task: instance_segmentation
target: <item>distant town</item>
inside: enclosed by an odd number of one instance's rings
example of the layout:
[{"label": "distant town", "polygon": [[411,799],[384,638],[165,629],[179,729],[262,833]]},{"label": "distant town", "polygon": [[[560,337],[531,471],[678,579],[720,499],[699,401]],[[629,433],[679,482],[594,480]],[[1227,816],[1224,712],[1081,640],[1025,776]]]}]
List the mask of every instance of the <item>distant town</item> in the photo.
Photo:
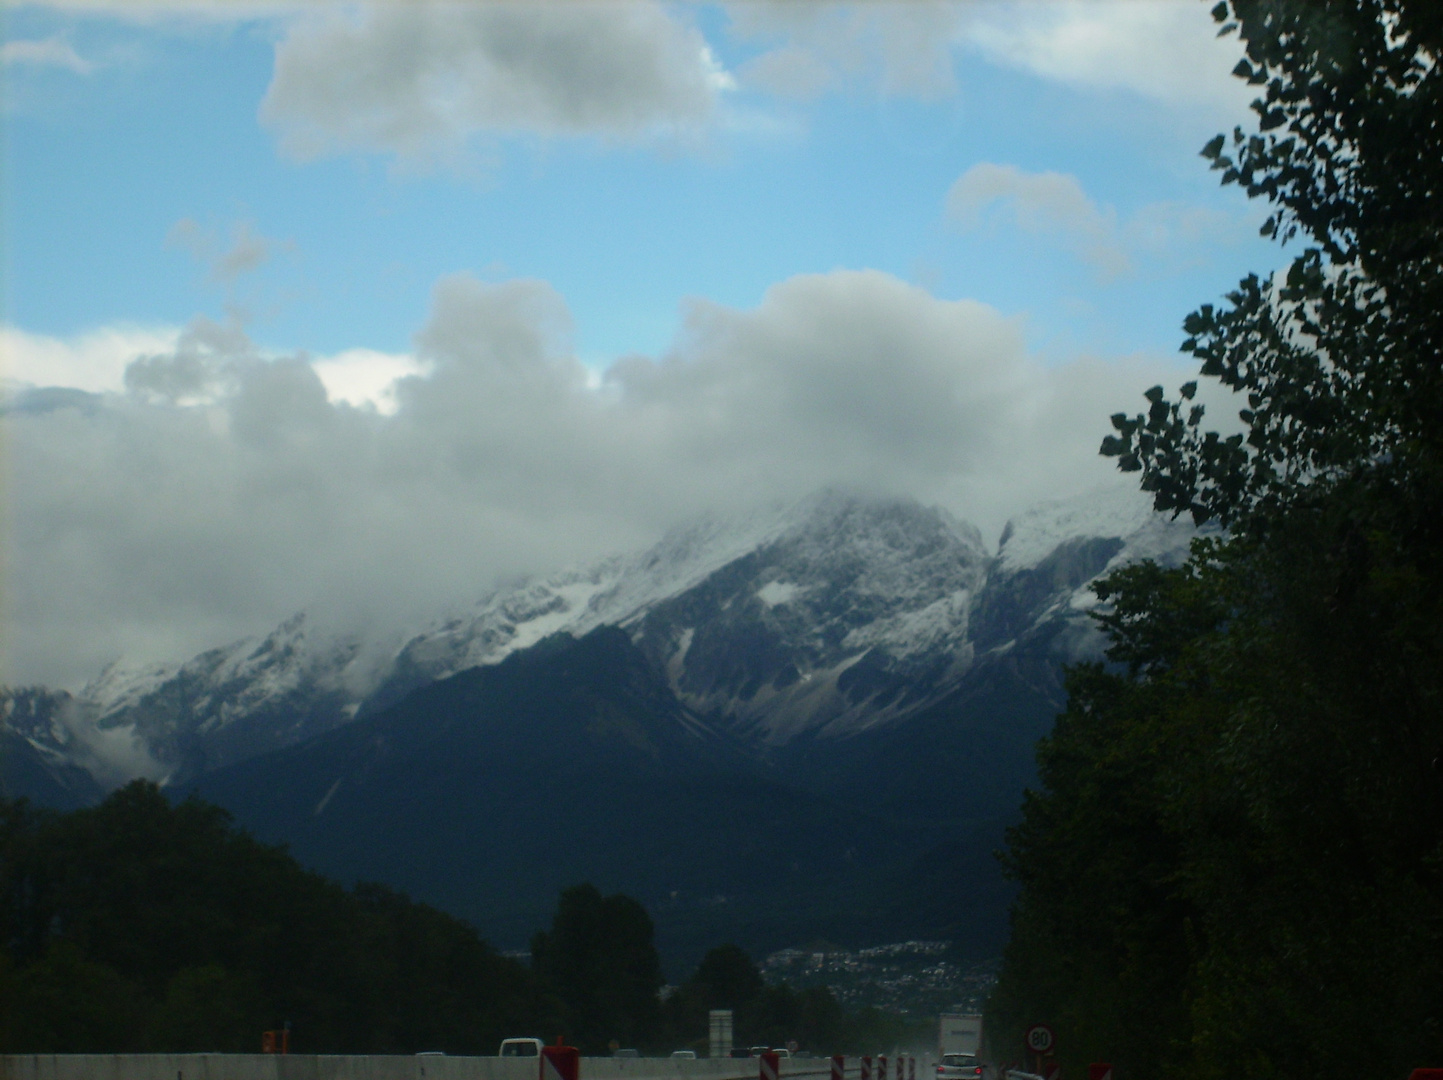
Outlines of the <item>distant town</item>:
[{"label": "distant town", "polygon": [[824,944],[806,948],[787,948],[768,955],[760,966],[768,982],[785,982],[798,990],[825,985],[847,1008],[873,1007],[913,1018],[949,1012],[962,1013],[979,1012],[997,978],[998,960],[977,961],[957,958],[951,942],[914,940],[855,950]]}]

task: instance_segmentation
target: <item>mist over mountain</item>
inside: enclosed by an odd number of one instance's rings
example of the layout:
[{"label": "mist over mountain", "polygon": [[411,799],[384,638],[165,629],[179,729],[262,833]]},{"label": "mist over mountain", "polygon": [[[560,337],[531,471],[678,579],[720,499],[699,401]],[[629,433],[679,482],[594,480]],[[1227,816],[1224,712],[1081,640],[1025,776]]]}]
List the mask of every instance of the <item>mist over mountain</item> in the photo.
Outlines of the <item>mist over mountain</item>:
[{"label": "mist over mountain", "polygon": [[952,937],[980,956],[1001,947],[1008,891],[991,856],[1033,772],[1032,747],[1062,703],[1060,664],[1098,654],[1087,583],[1108,567],[1138,557],[1181,558],[1192,530],[1157,517],[1134,492],[1049,504],[1012,519],[994,555],[974,527],[916,502],[825,491],[777,513],[699,520],[639,552],[496,590],[465,613],[436,621],[385,656],[371,642],[318,635],[299,614],[266,636],[207,651],[181,664],[108,669],[74,696],[41,689],[4,692],[5,791],[56,805],[80,805],[129,776],[148,775],[220,803],[263,839],[287,843],[306,863],[344,880],[379,879],[472,920],[504,946],[523,945],[563,886],[582,879],[639,896],[655,914],[661,939],[680,957],[727,937],[770,950],[813,935],[860,943],[916,934]]}]

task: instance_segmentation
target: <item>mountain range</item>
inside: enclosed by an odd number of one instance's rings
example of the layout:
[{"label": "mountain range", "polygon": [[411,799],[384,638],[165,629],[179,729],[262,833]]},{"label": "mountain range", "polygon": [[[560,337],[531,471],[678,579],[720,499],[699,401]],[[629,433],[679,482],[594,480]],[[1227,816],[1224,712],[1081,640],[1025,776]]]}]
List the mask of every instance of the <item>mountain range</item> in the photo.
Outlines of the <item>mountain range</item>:
[{"label": "mountain range", "polygon": [[0,782],[7,793],[62,807],[84,805],[129,776],[144,775],[218,802],[264,839],[287,843],[304,862],[344,880],[379,879],[470,919],[503,947],[518,946],[543,923],[558,889],[581,879],[638,896],[653,913],[665,954],[683,961],[725,938],[763,951],[817,938],[862,945],[909,936],[946,936],[975,956],[998,951],[1009,893],[992,856],[1032,774],[1032,748],[1062,703],[1061,664],[1100,655],[1087,582],[1133,558],[1181,559],[1193,532],[1150,511],[1144,496],[1117,491],[1039,507],[1010,521],[994,554],[975,528],[920,503],[827,491],[778,512],[695,522],[642,551],[495,590],[467,611],[439,620],[387,651],[365,641],[318,635],[299,614],[262,637],[207,651],[181,664],[110,668],[75,694],[41,688],[0,691]]}]

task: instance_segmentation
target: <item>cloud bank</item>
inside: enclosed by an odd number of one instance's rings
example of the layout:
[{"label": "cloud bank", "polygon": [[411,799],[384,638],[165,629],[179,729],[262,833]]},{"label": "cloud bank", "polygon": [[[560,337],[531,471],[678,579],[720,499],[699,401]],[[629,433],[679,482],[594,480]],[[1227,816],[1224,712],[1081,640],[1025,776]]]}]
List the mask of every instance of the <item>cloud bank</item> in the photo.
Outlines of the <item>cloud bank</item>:
[{"label": "cloud bank", "polygon": [[134,358],[124,372],[125,393],[33,389],[12,394],[0,423],[10,450],[5,680],[75,685],[113,659],[172,659],[263,629],[301,608],[344,628],[391,632],[471,602],[501,576],[538,572],[650,542],[666,527],[699,512],[738,510],[799,498],[824,485],[906,494],[947,506],[995,536],[1007,516],[1042,498],[1072,494],[1112,475],[1095,451],[1111,412],[1134,405],[1147,384],[1182,380],[1168,360],[1082,361],[1051,368],[1026,353],[1021,324],[978,302],[942,300],[879,271],[840,271],[783,280],[749,311],[693,300],[673,347],[664,356],[620,358],[599,378],[573,356],[568,307],[548,284],[530,279],[487,285],[465,274],[441,279],[408,359],[364,353],[332,361],[409,372],[389,387],[393,408],[356,407],[322,382],[322,360],[261,355],[239,326],[198,320],[162,351]]}]

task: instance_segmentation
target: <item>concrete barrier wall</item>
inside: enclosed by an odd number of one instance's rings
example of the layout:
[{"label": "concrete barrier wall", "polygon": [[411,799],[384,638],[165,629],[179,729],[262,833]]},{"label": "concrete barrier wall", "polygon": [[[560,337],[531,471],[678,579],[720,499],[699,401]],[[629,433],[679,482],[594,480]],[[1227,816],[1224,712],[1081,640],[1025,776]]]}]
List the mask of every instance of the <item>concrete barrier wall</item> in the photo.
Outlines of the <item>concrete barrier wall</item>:
[{"label": "concrete barrier wall", "polygon": [[[430,1055],[265,1055],[225,1054],[43,1055],[0,1055],[0,1080],[537,1080],[538,1066],[535,1059]],[[757,1080],[759,1065],[752,1059],[708,1060],[582,1058],[580,1080]],[[824,1059],[783,1060],[781,1075],[800,1078],[828,1074],[830,1064]]]}]

